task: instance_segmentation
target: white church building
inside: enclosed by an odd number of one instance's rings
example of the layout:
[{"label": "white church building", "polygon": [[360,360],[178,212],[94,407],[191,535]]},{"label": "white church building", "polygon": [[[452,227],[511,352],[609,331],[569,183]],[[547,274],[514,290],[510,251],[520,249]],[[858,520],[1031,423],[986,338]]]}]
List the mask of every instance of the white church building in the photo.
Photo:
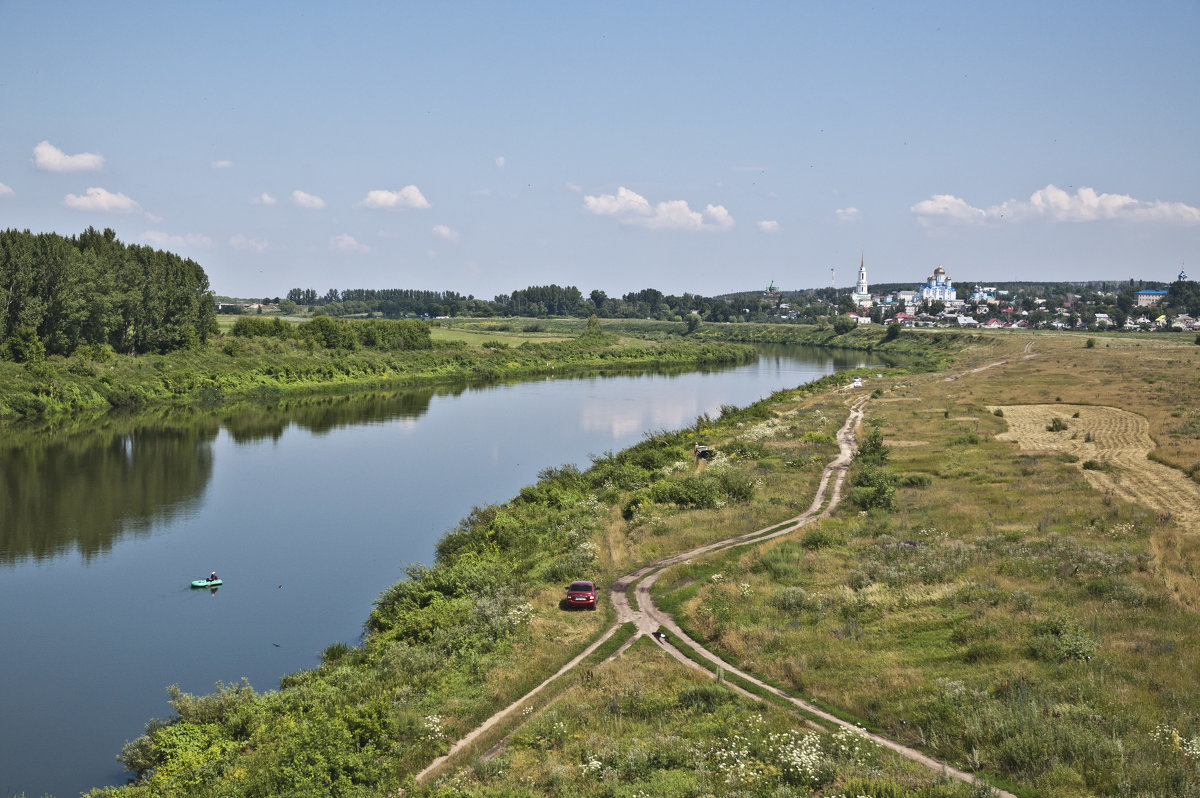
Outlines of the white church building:
[{"label": "white church building", "polygon": [[855,289],[851,296],[855,304],[860,307],[872,305],[872,298],[869,292],[865,267],[865,255],[860,260],[860,265]]},{"label": "white church building", "polygon": [[951,280],[946,274],[945,270],[939,265],[928,279],[926,284],[919,288],[921,299],[927,302],[940,301],[948,304],[957,301],[956,292]]}]

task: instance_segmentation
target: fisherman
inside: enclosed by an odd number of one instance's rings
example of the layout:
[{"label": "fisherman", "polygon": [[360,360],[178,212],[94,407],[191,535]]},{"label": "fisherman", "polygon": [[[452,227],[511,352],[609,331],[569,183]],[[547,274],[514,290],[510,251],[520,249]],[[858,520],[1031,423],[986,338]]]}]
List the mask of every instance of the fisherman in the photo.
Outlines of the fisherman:
[{"label": "fisherman", "polygon": [[218,581],[218,577],[216,572],[214,570],[210,575],[208,581],[213,582]]}]

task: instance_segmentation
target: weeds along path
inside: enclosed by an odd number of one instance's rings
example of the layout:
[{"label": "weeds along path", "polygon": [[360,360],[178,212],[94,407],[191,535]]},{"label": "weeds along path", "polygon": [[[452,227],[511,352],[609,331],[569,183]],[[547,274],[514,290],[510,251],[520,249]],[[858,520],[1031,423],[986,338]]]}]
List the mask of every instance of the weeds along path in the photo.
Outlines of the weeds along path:
[{"label": "weeds along path", "polygon": [[[996,438],[1015,441],[1023,450],[1069,454],[1077,460],[1087,481],[1100,492],[1149,507],[1157,512],[1163,520],[1173,521],[1175,529],[1156,533],[1152,539],[1158,573],[1180,602],[1194,609],[1200,607],[1200,581],[1191,573],[1186,561],[1188,553],[1200,544],[1200,486],[1176,469],[1163,465],[1147,458],[1156,446],[1150,435],[1148,419],[1140,415],[1113,407],[1054,403],[1037,405],[989,406],[988,410],[1001,412],[1010,429]],[[1066,426],[1054,431],[1047,429],[1056,417]]]},{"label": "weeds along path", "polygon": [[[655,605],[650,592],[657,579],[667,567],[701,555],[734,547],[760,543],[788,534],[829,515],[839,504],[848,466],[856,450],[856,432],[864,415],[868,397],[863,396],[852,401],[847,419],[836,435],[840,453],[825,467],[813,501],[807,510],[799,515],[768,527],[701,546],[652,563],[620,578],[610,586],[610,598],[617,613],[616,622],[583,652],[532,691],[499,712],[452,746],[446,755],[435,760],[415,777],[418,785],[445,767],[450,759],[496,725],[512,716],[544,688],[574,668],[614,634],[624,623],[633,622],[638,632],[597,667],[620,657],[641,635],[649,635],[671,656],[687,667],[711,672],[688,657],[670,641],[670,635],[683,642],[711,664],[788,702],[798,710],[821,719],[827,724],[853,730],[881,746],[940,773],[974,784],[976,777],[883,736],[868,732],[782,690],[769,685],[731,665],[687,635],[670,616]],[[488,760],[502,751],[512,737],[511,732],[482,756]],[[731,683],[726,684],[735,691],[753,700],[764,701],[762,697]],[[1012,793],[996,791],[1002,798],[1017,798]],[[665,638],[655,635],[663,629],[669,633]],[[630,601],[631,590],[637,605]]]}]

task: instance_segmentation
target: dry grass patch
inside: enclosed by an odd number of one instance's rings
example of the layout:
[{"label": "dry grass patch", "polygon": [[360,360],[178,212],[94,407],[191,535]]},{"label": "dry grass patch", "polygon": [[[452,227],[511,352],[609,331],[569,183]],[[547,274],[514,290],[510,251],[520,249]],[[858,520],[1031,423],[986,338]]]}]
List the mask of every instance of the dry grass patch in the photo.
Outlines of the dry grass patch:
[{"label": "dry grass patch", "polygon": [[1114,496],[1149,507],[1163,519],[1173,521],[1176,526],[1159,529],[1153,538],[1156,559],[1160,574],[1179,600],[1192,608],[1200,606],[1200,584],[1193,569],[1200,546],[1200,486],[1176,470],[1147,458],[1156,447],[1149,433],[1150,422],[1143,416],[1111,407],[1054,404],[988,407],[992,411],[999,409],[1011,429],[997,438],[1014,441],[1026,451],[1062,453],[1072,458],[1090,484],[1107,497]]}]

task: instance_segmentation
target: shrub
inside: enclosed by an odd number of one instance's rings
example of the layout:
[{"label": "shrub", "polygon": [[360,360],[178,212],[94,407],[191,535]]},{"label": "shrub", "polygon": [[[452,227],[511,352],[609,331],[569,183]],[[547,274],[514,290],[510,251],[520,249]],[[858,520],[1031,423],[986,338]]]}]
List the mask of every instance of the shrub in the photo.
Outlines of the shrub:
[{"label": "shrub", "polygon": [[975,433],[964,433],[953,438],[949,441],[949,445],[972,445],[979,444],[981,440],[980,436]]},{"label": "shrub", "polygon": [[791,613],[797,613],[806,609],[810,606],[810,598],[808,592],[800,587],[794,586],[784,588],[777,591],[772,595],[769,601],[771,605],[784,612]]},{"label": "shrub", "polygon": [[802,546],[807,549],[814,550],[827,547],[834,545],[838,542],[838,538],[830,531],[823,529],[816,529],[806,532],[803,536],[801,542]]},{"label": "shrub", "polygon": [[964,661],[968,663],[989,662],[994,662],[1003,658],[1003,650],[999,644],[991,641],[978,641],[969,645],[963,655]]},{"label": "shrub", "polygon": [[1087,348],[1094,348],[1096,343],[1094,338],[1090,337],[1086,339],[1085,346]]},{"label": "shrub", "polygon": [[1001,408],[997,408],[993,411],[993,415],[997,417],[1004,417],[1004,414],[1002,409]]},{"label": "shrub", "polygon": [[902,474],[898,481],[899,485],[905,487],[928,487],[932,482],[932,478],[930,475],[921,473]]},{"label": "shrub", "polygon": [[27,326],[15,327],[0,349],[0,355],[19,363],[33,363],[40,362],[45,359],[46,351],[45,347],[34,328]]},{"label": "shrub", "polygon": [[851,475],[849,498],[852,503],[863,509],[892,509],[897,478],[895,473],[868,463]]},{"label": "shrub", "polygon": [[765,445],[759,442],[739,439],[737,439],[723,446],[725,453],[732,457],[748,459],[758,459],[768,456],[768,451]]},{"label": "shrub", "polygon": [[844,315],[840,315],[833,321],[833,329],[836,335],[843,335],[853,330],[857,327],[857,323],[854,319]]},{"label": "shrub", "polygon": [[875,427],[863,437],[854,456],[854,460],[859,463],[880,466],[885,465],[890,455],[890,449],[883,444],[883,433],[879,427]]},{"label": "shrub", "polygon": [[1063,431],[1069,428],[1067,424],[1061,417],[1056,416],[1052,419],[1050,424],[1046,428],[1047,431],[1056,432]]},{"label": "shrub", "polygon": [[1035,623],[1033,627],[1034,635],[1030,647],[1030,653],[1035,658],[1053,662],[1064,662],[1072,660],[1088,660],[1095,652],[1098,644],[1095,639],[1084,633],[1076,620],[1059,615],[1055,615],[1045,620]]}]

